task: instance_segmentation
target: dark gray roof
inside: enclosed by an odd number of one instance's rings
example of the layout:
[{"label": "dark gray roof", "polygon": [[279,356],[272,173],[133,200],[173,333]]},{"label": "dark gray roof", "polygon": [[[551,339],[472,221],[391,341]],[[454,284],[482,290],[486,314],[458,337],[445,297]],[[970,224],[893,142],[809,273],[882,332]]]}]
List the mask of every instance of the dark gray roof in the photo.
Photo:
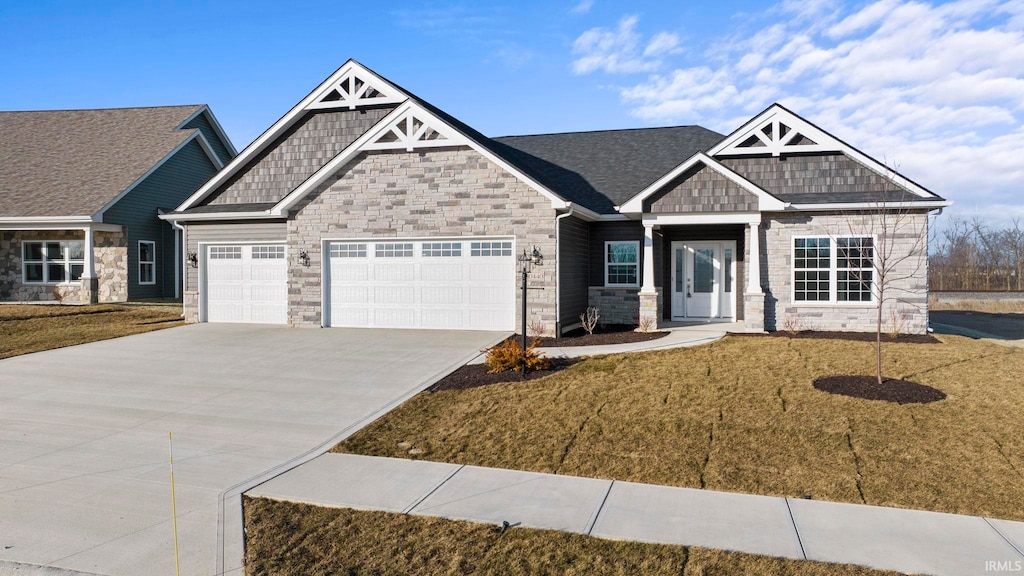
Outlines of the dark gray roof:
[{"label": "dark gray roof", "polygon": [[562,197],[599,213],[615,214],[614,206],[623,203],[699,151],[706,151],[722,139],[723,135],[699,126],[678,126],[674,127],[632,129],[501,137],[492,139],[501,150],[501,156],[523,169]]},{"label": "dark gray roof", "polygon": [[163,107],[11,112],[0,113],[0,217],[40,217],[93,215],[194,133],[197,129],[175,130],[181,123],[200,109],[202,105]]}]

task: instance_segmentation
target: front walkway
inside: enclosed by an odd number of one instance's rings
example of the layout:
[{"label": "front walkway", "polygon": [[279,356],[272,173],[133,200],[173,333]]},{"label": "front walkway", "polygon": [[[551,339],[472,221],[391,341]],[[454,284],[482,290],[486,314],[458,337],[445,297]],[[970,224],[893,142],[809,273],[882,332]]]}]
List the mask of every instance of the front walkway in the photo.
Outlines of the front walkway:
[{"label": "front walkway", "polygon": [[903,572],[953,576],[1018,572],[1024,560],[1024,523],[924,511],[721,492],[431,462],[330,453],[321,456],[249,491],[247,495],[314,504],[431,516],[524,527],[560,530],[604,538],[705,547],[781,557],[855,564]]}]

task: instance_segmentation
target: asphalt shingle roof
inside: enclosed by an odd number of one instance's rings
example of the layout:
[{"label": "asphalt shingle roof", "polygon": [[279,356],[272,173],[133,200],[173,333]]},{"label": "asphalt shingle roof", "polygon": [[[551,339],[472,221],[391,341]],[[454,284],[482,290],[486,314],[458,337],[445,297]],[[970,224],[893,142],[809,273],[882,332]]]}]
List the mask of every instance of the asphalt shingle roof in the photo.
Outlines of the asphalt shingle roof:
[{"label": "asphalt shingle roof", "polygon": [[179,125],[203,105],[163,107],[11,112],[0,112],[0,217],[41,217],[93,215],[195,132],[195,129],[175,130]]}]

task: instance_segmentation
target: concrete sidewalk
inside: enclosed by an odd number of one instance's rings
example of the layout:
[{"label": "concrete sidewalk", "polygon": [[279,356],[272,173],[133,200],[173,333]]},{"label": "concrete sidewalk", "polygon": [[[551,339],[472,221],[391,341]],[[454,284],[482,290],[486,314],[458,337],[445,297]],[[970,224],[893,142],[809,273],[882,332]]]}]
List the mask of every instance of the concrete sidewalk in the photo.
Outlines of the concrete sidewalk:
[{"label": "concrete sidewalk", "polygon": [[327,453],[249,491],[247,495],[330,506],[415,514],[490,523],[573,532],[604,538],[714,548],[781,557],[856,564],[902,572],[954,576],[1019,571],[1024,562],[1024,523],[923,511],[700,490],[432,462]]}]

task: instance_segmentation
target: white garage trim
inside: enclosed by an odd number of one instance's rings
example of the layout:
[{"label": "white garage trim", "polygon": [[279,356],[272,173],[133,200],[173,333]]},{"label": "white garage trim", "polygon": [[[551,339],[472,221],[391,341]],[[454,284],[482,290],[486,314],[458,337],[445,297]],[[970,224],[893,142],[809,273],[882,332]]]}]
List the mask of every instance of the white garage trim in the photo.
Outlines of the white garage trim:
[{"label": "white garage trim", "polygon": [[[229,242],[201,242],[197,244],[199,254],[198,277],[200,290],[199,309],[199,322],[226,322],[267,323],[286,324],[288,316],[287,282],[288,274],[288,250],[284,241],[240,242],[227,241]],[[219,320],[216,313],[211,321],[210,305],[211,295],[210,283],[211,248],[240,248],[240,263],[248,266],[250,277],[244,280],[250,298],[242,298],[242,301],[251,301],[252,288],[259,285],[252,282],[251,273],[253,269],[253,251],[254,247],[267,247],[282,248],[283,258],[267,259],[275,262],[280,261],[280,310],[270,317],[253,317],[251,309],[236,320]],[[277,284],[277,282],[264,282],[263,287]]]},{"label": "white garage trim", "polygon": [[[483,330],[514,330],[516,303],[516,239],[512,236],[437,236],[404,238],[325,238],[321,240],[321,326]],[[472,243],[500,242],[504,244],[500,255],[491,255],[486,245],[475,252]],[[335,301],[345,294],[348,299]]]}]

